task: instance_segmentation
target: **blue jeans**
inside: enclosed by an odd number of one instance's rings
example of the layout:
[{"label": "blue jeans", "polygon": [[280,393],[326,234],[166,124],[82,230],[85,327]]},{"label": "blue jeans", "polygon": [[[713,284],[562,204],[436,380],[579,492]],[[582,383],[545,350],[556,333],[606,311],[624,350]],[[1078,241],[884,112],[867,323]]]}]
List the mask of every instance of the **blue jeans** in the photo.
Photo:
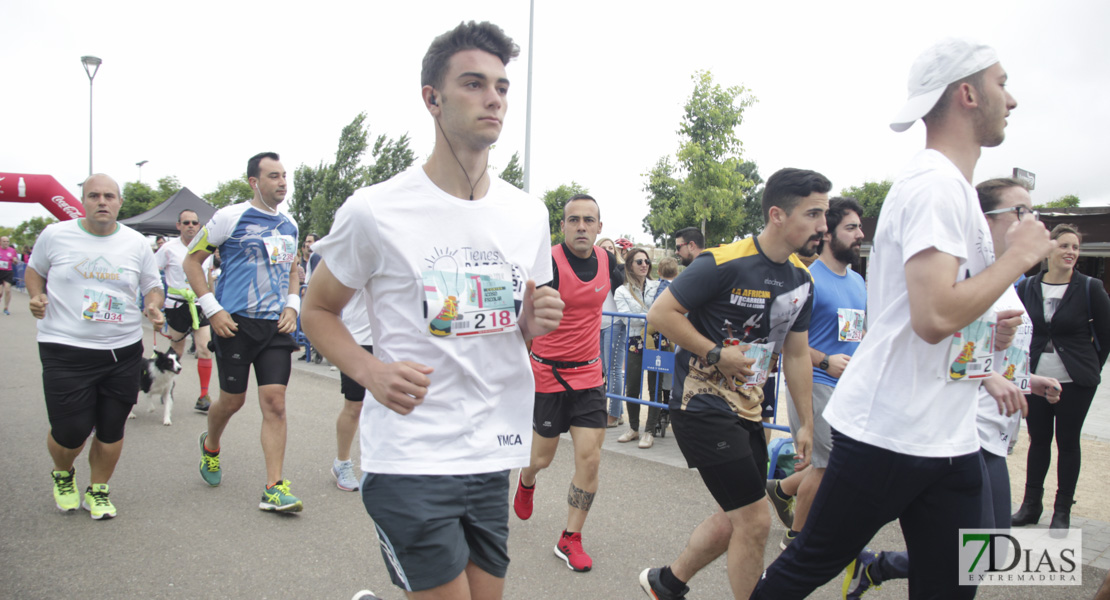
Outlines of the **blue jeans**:
[{"label": "blue jeans", "polygon": [[915,600],[924,598],[937,599],[974,598],[977,587],[958,585],[958,529],[977,528],[982,522],[984,467],[979,453],[940,458],[920,457],[897,453],[855,440],[834,429],[830,461],[803,529],[794,541],[768,568],[751,597],[781,600],[804,598],[839,574],[856,557],[879,529],[895,518],[899,519],[908,550],[909,566],[909,597]]}]

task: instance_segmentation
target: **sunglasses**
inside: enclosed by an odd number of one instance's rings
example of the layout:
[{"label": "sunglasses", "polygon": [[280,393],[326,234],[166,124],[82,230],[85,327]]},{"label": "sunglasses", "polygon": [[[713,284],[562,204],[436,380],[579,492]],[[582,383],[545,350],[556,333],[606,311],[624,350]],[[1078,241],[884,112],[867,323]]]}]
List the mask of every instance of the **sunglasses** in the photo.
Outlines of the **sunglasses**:
[{"label": "sunglasses", "polygon": [[1039,212],[1031,209],[1023,205],[1016,205],[1016,206],[984,212],[985,215],[994,215],[1003,214],[1009,212],[1015,212],[1019,220],[1021,220],[1025,214],[1032,214],[1034,219],[1039,219]]},{"label": "sunglasses", "polygon": [[685,243],[677,244],[676,245],[676,250],[680,249],[690,243],[691,242],[683,242]]},{"label": "sunglasses", "polygon": [[194,220],[192,221],[180,221],[181,224],[186,226],[193,225],[199,225],[199,221]]},{"label": "sunglasses", "polygon": [[646,259],[637,259],[632,262],[637,265],[649,265],[650,261]]}]

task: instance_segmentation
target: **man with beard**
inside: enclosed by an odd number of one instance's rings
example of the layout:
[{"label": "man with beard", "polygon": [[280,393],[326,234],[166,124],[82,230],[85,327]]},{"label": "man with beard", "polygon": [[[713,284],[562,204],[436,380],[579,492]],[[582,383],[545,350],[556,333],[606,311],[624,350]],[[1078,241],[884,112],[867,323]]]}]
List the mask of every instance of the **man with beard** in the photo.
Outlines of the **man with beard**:
[{"label": "man with beard", "polygon": [[[804,524],[827,465],[832,445],[831,430],[822,413],[839,379],[863,336],[866,305],[866,285],[862,276],[852,269],[858,264],[860,248],[864,235],[861,226],[862,208],[853,198],[831,198],[826,216],[827,231],[818,247],[819,258],[808,267],[814,282],[814,301],[810,327],[811,332],[809,353],[813,369],[812,407],[813,421],[813,448],[811,452],[811,468],[797,472],[783,480],[771,480],[766,483],[768,495],[780,519],[789,529],[779,546],[784,549],[791,543]],[[792,433],[797,436],[798,411],[787,389],[787,404]],[[791,510],[791,498],[795,498],[795,507]]]},{"label": "man with beard", "polygon": [[681,555],[667,567],[645,569],[640,575],[641,588],[656,600],[683,598],[688,590],[686,583],[701,569],[726,552],[730,585],[736,598],[747,597],[759,578],[770,519],[764,503],[768,455],[761,419],[762,390],[775,352],[782,353],[786,382],[796,400],[798,412],[796,443],[800,469],[808,465],[812,433],[810,401],[812,379],[808,332],[813,296],[812,280],[797,255],[812,256],[825,233],[830,181],[815,171],[786,168],[768,178],[762,201],[766,226],[759,235],[708,250],[696,258],[652,305],[647,321],[682,349],[676,354],[676,371],[669,406],[675,438],[690,468],[696,468],[720,509],[696,527]]},{"label": "man with beard", "polygon": [[679,260],[684,267],[690,266],[694,259],[704,250],[705,246],[704,236],[698,227],[688,227],[675,233],[674,237],[676,246],[676,253]]}]

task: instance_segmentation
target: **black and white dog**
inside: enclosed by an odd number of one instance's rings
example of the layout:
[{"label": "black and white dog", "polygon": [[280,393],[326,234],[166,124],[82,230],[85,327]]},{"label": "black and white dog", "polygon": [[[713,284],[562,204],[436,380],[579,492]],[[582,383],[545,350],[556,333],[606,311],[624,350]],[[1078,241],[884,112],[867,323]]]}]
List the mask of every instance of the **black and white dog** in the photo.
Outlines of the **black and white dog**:
[{"label": "black and white dog", "polygon": [[[154,412],[158,398],[164,406],[163,424],[167,426],[172,425],[171,417],[173,401],[172,392],[176,375],[181,372],[181,364],[175,351],[171,348],[164,352],[155,350],[152,358],[144,359],[140,379],[141,390],[146,394],[149,402],[148,412]],[[136,418],[134,408],[128,418]]]}]

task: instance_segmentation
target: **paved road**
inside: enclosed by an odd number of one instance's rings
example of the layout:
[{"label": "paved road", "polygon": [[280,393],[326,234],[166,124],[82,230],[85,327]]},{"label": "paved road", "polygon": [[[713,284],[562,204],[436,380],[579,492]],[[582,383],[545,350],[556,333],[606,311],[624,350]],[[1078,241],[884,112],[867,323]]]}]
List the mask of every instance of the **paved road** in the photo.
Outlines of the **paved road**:
[{"label": "paved road", "polygon": [[[0,598],[26,599],[98,596],[105,598],[296,598],[345,599],[360,588],[369,587],[390,600],[404,596],[388,582],[370,522],[357,495],[336,490],[329,469],[334,453],[334,421],[341,402],[336,374],[325,367],[298,363],[289,386],[289,440],[285,473],[306,505],[304,513],[289,516],[264,513],[256,509],[264,476],[259,437],[260,414],[250,401],[233,420],[223,440],[224,484],[210,489],[197,475],[197,436],[205,427],[205,417],[190,410],[198,391],[194,358],[188,357],[177,387],[173,427],[163,427],[159,411],[129,422],[124,453],[112,482],[112,499],[121,512],[116,519],[96,523],[84,511],[62,514],[54,508],[44,439],[47,429],[34,329],[25,294],[14,295],[11,317],[0,316],[0,461],[4,476],[4,508],[0,513]],[[553,466],[540,477],[534,517],[525,523],[511,516],[510,567],[505,598],[575,599],[643,598],[635,579],[643,567],[663,565],[678,554],[695,525],[716,508],[696,473],[684,468],[670,435],[645,452],[614,443],[620,429],[609,429],[602,462],[602,487],[588,523],[584,540],[596,563],[592,573],[573,574],[551,550],[566,519],[565,490],[571,475],[571,448],[565,439]],[[1084,588],[982,588],[979,598],[1091,598],[1106,570],[1084,566]],[[690,599],[730,597],[724,561],[715,562],[692,581]],[[871,545],[885,549],[905,548],[899,529],[889,524]],[[777,555],[783,528],[775,521],[764,558],[767,563]],[[907,596],[905,582],[889,582],[874,598]],[[814,594],[813,598],[840,598],[838,579]],[[76,466],[80,487],[87,485],[88,469],[83,455]]]}]

